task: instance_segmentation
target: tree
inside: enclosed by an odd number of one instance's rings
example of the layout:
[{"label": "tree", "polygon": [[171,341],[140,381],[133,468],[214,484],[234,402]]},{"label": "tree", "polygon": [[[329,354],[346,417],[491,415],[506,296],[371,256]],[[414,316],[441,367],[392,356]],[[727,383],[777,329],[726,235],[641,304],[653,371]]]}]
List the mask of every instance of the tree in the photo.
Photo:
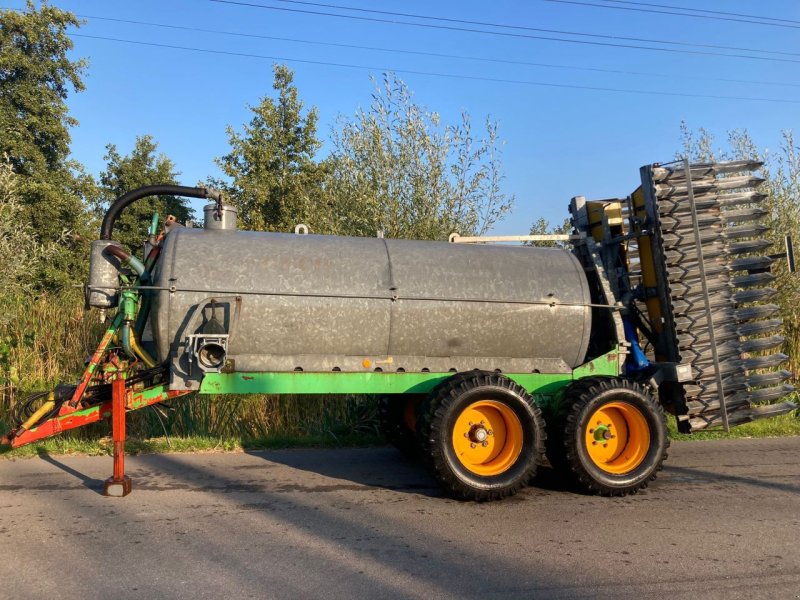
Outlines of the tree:
[{"label": "tree", "polygon": [[66,102],[70,90],[80,92],[84,88],[82,77],[85,67],[84,60],[71,61],[66,54],[74,47],[65,29],[81,25],[75,15],[43,3],[39,9],[29,0],[25,13],[8,10],[0,12],[0,154],[6,155],[18,179],[16,188],[19,200],[24,208],[22,218],[29,223],[42,243],[59,242],[58,254],[49,261],[40,275],[47,286],[70,282],[82,269],[90,223],[84,198],[93,194],[93,181],[83,173],[81,166],[68,159],[70,139],[69,129],[78,123],[68,114]]},{"label": "tree", "polygon": [[[537,221],[533,223],[529,231],[529,235],[550,235],[554,234],[561,235],[569,235],[572,231],[572,227],[571,220],[567,217],[560,226],[552,226],[547,219],[540,217]],[[572,248],[570,242],[550,241],[541,241],[537,242],[526,242],[525,245],[544,247],[549,247]]]},{"label": "tree", "polygon": [[[105,159],[107,163],[106,169],[100,174],[101,192],[101,205],[99,209],[103,210],[119,196],[142,186],[158,184],[176,184],[178,175],[173,162],[163,154],[157,154],[158,145],[151,136],[145,135],[136,138],[134,147],[130,154],[125,156],[120,155],[115,144],[107,144]],[[192,217],[192,210],[185,199],[176,196],[143,198],[126,208],[121,214],[115,225],[114,238],[132,249],[138,249],[146,238],[153,214],[158,212],[163,220],[168,215],[174,215],[180,223]]]},{"label": "tree", "polygon": [[316,136],[317,112],[313,107],[303,115],[304,103],[299,100],[297,88],[293,84],[293,72],[285,66],[275,64],[273,86],[278,98],[264,97],[257,106],[250,108],[254,116],[239,134],[230,125],[227,130],[231,152],[215,160],[230,181],[212,180],[213,184],[224,191],[227,199],[238,208],[240,221],[245,228],[253,230],[291,231],[297,223],[308,221],[314,211],[314,197],[318,195],[320,170],[313,158],[320,145]]},{"label": "tree", "polygon": [[445,240],[453,231],[465,236],[484,233],[510,210],[513,200],[501,192],[502,175],[500,165],[497,125],[487,120],[484,138],[475,138],[469,115],[463,112],[460,124],[443,125],[440,116],[415,103],[407,86],[394,75],[385,74],[381,85],[377,85],[368,110],[358,110],[352,120],[341,118],[332,136],[333,150],[326,164],[327,170],[323,200],[316,220],[322,220],[318,229],[349,235],[374,236],[379,229],[389,237]]},{"label": "tree", "polygon": [[25,208],[17,198],[17,185],[19,176],[15,174],[8,159],[2,159],[0,163],[0,296],[22,292],[27,293],[35,288],[35,276],[42,262],[51,257],[55,251],[53,243],[44,245],[39,242],[31,225],[27,223],[23,214]]}]

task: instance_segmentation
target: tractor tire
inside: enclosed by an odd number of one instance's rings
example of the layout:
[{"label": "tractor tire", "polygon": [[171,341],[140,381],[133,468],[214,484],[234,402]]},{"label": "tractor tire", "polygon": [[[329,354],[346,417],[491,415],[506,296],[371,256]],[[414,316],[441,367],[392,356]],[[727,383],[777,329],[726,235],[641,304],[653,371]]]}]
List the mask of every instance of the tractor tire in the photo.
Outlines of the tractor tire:
[{"label": "tractor tire", "polygon": [[584,491],[607,496],[621,496],[635,493],[644,488],[655,478],[667,456],[669,442],[663,408],[646,386],[620,378],[589,379],[575,382],[568,389],[563,402],[566,415],[560,435],[560,448],[551,445],[551,462],[564,469]]},{"label": "tractor tire", "polygon": [[571,477],[570,463],[567,459],[564,444],[564,435],[568,415],[574,401],[592,387],[605,380],[614,378],[610,376],[595,376],[582,378],[571,382],[563,390],[560,401],[554,404],[549,404],[545,413],[547,438],[546,443],[546,457],[551,466],[560,477]]},{"label": "tractor tire", "polygon": [[530,482],[543,458],[545,436],[543,416],[530,395],[520,386],[506,377],[492,372],[474,371],[455,375],[439,386],[419,408],[418,433],[421,455],[428,463],[436,479],[451,496],[462,500],[485,501],[496,500],[513,495]]},{"label": "tractor tire", "polygon": [[387,441],[394,446],[405,456],[412,459],[418,458],[418,447],[416,431],[416,411],[421,402],[425,399],[424,395],[401,394],[385,396],[380,399],[379,410],[379,421],[380,429]]}]

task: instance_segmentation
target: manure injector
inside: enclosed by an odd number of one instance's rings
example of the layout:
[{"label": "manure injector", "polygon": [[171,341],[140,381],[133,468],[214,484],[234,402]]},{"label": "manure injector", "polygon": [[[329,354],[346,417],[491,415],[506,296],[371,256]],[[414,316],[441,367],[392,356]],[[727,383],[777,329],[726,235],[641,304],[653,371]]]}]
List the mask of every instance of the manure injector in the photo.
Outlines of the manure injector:
[{"label": "manure injector", "polygon": [[[682,162],[641,167],[641,186],[627,198],[592,201],[577,196],[570,203],[573,230],[570,235],[466,238],[453,234],[451,243],[302,234],[237,231],[237,213],[215,190],[165,185],[137,189],[115,200],[104,217],[100,239],[93,242],[86,302],[92,308],[117,311],[79,381],[28,398],[16,406],[17,424],[2,441],[15,448],[110,416],[114,443],[114,474],[106,483],[107,495],[127,495],[132,485],[124,473],[125,413],[194,392],[209,394],[380,394],[381,422],[388,439],[405,452],[420,456],[449,494],[462,499],[490,500],[512,495],[532,479],[545,454],[554,468],[589,492],[610,495],[634,493],[654,479],[665,458],[668,442],[665,411],[675,414],[682,432],[734,425],[795,410],[789,372],[780,368],[788,357],[778,352],[783,342],[771,267],[784,256],[793,272],[792,238],[786,237],[786,253],[768,254],[759,178],[752,174],[761,164],[752,161],[694,164]],[[160,194],[207,198],[204,228],[185,227],[168,217],[160,232],[156,214],[141,259],[112,239],[118,214],[137,199]],[[494,242],[557,240],[562,248],[495,244]]]}]

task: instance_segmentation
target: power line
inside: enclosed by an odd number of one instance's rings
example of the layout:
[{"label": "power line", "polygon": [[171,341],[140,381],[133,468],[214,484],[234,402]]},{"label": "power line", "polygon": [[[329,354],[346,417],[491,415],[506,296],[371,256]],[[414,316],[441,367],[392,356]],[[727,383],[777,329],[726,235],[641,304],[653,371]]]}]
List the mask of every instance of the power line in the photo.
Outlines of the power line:
[{"label": "power line", "polygon": [[[546,63],[464,55],[459,55],[425,51],[330,42],[297,38],[291,38],[241,32],[212,29],[170,24],[81,14],[77,17],[92,20],[157,27],[175,30],[248,38],[340,48],[364,50],[400,54],[493,63],[579,71],[664,78],[672,75],[661,72],[652,72]],[[780,82],[699,76],[681,74],[672,76],[686,79],[732,83],[789,87],[800,87],[799,83]]]},{"label": "power line", "polygon": [[791,19],[771,17],[764,16],[713,10],[692,8],[688,7],[659,4],[629,0],[601,0],[605,2],[655,7],[661,8],[676,9],[685,11],[730,16],[735,16],[763,20],[797,24],[800,25],[800,21]]},{"label": "power line", "polygon": [[[642,6],[661,6],[677,10],[657,10],[654,8],[639,8],[631,6],[613,6],[605,4],[575,0],[543,0],[547,2],[620,10],[648,13],[662,14],[712,20],[735,22],[750,24],[771,26],[795,29],[800,29],[800,24],[794,24],[778,22],[766,22],[763,20],[757,20],[749,18],[738,18],[731,16],[721,16],[727,14],[736,14],[719,11],[697,11],[700,12],[717,12],[713,15],[705,14],[692,14],[692,12],[677,12],[680,11],[693,11],[696,9],[687,9],[680,7],[675,7],[635,2],[623,2],[626,4],[634,4]],[[613,2],[618,0],[608,0]],[[755,17],[759,19],[762,17]]]},{"label": "power line", "polygon": [[[783,62],[798,62],[798,61],[778,58],[673,48],[664,48],[649,46],[543,36],[505,31],[500,31],[400,20],[396,18],[385,18],[335,13],[315,10],[275,6],[240,0],[209,0],[215,3],[293,13],[308,14],[354,20],[402,25],[441,30],[456,31],[515,38],[543,40],[577,44],[645,50],[672,53],[714,56]],[[786,56],[800,56],[800,53],[695,43],[669,40],[661,40],[566,31],[453,19],[448,18],[355,8],[340,5],[326,4],[296,0],[272,0],[278,2],[328,7],[365,13],[392,15],[445,22],[455,22],[488,26],[500,28],[530,31],[595,38],[701,48],[710,48]]]},{"label": "power line", "polygon": [[283,62],[298,63],[341,68],[399,73],[452,79],[535,86],[541,87],[634,94],[721,100],[752,101],[788,104],[800,104],[800,100],[687,93],[666,91],[659,91],[564,84],[548,82],[453,74],[449,73],[373,66],[265,55],[183,46],[84,34],[72,34],[73,37],[101,40],[144,46],[221,55],[252,58]]},{"label": "power line", "polygon": [[[333,8],[357,12],[428,19],[449,22],[496,27],[504,27],[516,29],[527,29],[536,30],[538,29],[511,25],[442,17],[439,17],[373,9],[365,9],[358,7],[353,7],[319,2],[315,2],[308,0],[272,0],[275,2],[304,5],[328,8]],[[599,0],[605,2],[617,2],[622,4],[626,4],[661,7],[695,12],[714,13],[719,15],[738,16],[758,18],[751,15],[743,15],[735,13],[728,13],[721,11],[713,11],[693,9],[687,9],[679,7],[624,0]],[[779,21],[782,19],[769,19]],[[551,0],[557,2],[561,0]]]}]

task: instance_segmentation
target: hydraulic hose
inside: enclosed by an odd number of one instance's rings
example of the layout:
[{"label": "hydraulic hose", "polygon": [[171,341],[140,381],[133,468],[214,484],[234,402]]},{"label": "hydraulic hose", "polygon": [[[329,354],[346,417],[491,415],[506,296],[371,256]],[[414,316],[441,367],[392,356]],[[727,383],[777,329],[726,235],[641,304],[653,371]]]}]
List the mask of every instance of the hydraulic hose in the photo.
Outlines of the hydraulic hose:
[{"label": "hydraulic hose", "polygon": [[151,281],[149,272],[141,261],[130,253],[118,246],[110,245],[104,251],[114,256],[120,260],[122,264],[126,264],[136,272],[142,284],[147,285]]},{"label": "hydraulic hose", "polygon": [[120,340],[123,350],[127,356],[133,359],[137,358],[136,354],[134,353],[130,343],[131,333],[131,327],[129,322],[123,322],[120,331]]},{"label": "hydraulic hose", "polygon": [[147,368],[152,368],[156,366],[156,362],[140,345],[137,339],[136,334],[128,320],[122,323],[121,334],[121,341],[123,349],[128,356],[132,358],[141,360]]},{"label": "hydraulic hose", "polygon": [[130,343],[131,348],[138,358],[142,360],[142,361],[148,369],[155,367],[157,363],[143,347],[139,343],[135,330],[131,330]]},{"label": "hydraulic hose", "polygon": [[[137,338],[136,330],[132,325],[136,318],[136,296],[130,297],[125,295],[132,292],[123,292],[120,310],[125,314],[121,329],[121,341],[124,352],[131,358],[139,359],[149,368],[156,367],[156,362],[140,345]],[[147,285],[150,281],[150,274],[144,264],[130,253],[118,246],[110,245],[104,250],[119,259],[122,264],[126,264],[136,272],[139,277],[139,282]],[[149,311],[149,298],[144,298],[143,307]]]},{"label": "hydraulic hose", "polygon": [[[140,308],[135,321],[134,331],[137,337],[141,338],[144,330],[145,324],[149,316],[152,302],[153,292],[150,290],[142,290],[142,300]],[[154,246],[147,257],[144,264],[145,268],[149,274],[160,254],[161,246]],[[156,214],[153,221],[156,222],[157,214]]]},{"label": "hydraulic hose", "polygon": [[102,222],[100,239],[107,240],[112,239],[112,232],[114,224],[121,213],[127,206],[139,199],[150,196],[180,196],[205,199],[209,198],[218,202],[222,202],[222,194],[218,191],[203,187],[190,187],[165,184],[142,187],[127,193],[117,199],[108,209]]}]

